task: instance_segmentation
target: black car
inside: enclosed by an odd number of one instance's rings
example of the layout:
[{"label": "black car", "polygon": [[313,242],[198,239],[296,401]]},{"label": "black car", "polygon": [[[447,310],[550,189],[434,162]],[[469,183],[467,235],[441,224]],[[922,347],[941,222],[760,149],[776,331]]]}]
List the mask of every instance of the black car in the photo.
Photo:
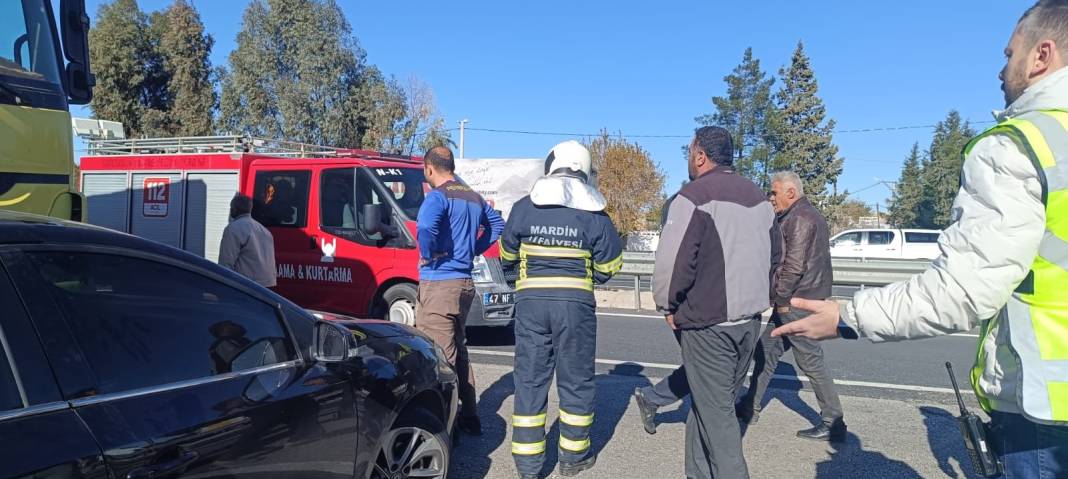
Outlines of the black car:
[{"label": "black car", "polygon": [[456,378],[438,347],[413,329],[385,322],[347,320],[309,313],[268,290],[206,260],[160,244],[109,230],[42,217],[0,211],[0,477],[98,477],[119,478],[198,477],[257,477],[362,478],[445,477],[448,467],[451,429],[456,411]]}]

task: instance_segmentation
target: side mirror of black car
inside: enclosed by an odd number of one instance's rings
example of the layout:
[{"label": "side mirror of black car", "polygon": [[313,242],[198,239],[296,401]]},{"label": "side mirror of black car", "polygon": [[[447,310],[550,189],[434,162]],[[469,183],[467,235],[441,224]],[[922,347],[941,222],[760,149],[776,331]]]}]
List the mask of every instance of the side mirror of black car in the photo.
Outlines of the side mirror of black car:
[{"label": "side mirror of black car", "polygon": [[351,333],[345,327],[325,321],[321,321],[316,324],[315,333],[315,360],[326,363],[336,363],[343,362],[349,359],[350,349],[350,341]]}]

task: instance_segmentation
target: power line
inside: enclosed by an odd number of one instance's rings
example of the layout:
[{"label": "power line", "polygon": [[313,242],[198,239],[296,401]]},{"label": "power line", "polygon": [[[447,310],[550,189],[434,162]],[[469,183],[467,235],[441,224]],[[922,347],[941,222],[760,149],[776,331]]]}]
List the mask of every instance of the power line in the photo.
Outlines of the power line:
[{"label": "power line", "polygon": [[[587,137],[601,136],[601,133],[558,132],[488,128],[466,127],[467,131],[478,131],[491,133],[548,136]],[[924,129],[935,129],[937,125],[916,125],[851,129],[834,130],[830,133],[837,134],[862,133],[884,132]],[[663,134],[624,134],[620,132],[618,136],[630,138],[659,138],[688,139],[693,135]],[[994,123],[993,121],[970,121],[971,124],[985,124]],[[446,131],[455,131],[459,128],[451,128]]]}]

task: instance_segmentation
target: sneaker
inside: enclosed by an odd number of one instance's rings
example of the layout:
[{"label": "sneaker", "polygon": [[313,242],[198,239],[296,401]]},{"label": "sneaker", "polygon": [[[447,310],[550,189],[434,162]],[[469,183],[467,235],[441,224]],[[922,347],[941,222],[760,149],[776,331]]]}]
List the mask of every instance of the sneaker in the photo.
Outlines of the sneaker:
[{"label": "sneaker", "polygon": [[818,425],[812,428],[803,430],[797,432],[797,436],[802,438],[821,441],[840,442],[845,440],[847,431],[847,427],[843,420],[839,418],[830,423],[822,422]]},{"label": "sneaker", "polygon": [[559,466],[559,471],[561,475],[567,477],[574,476],[585,470],[592,468],[596,462],[596,455],[592,455],[589,457],[579,462],[571,463],[561,462]]},{"label": "sneaker", "polygon": [[458,418],[457,426],[460,430],[470,435],[477,436],[482,436],[482,427],[480,419],[478,416],[468,416]]},{"label": "sneaker", "polygon": [[637,404],[644,429],[649,434],[656,434],[656,428],[655,417],[657,412],[658,406],[648,401],[642,392],[641,388],[635,388],[633,395]]}]

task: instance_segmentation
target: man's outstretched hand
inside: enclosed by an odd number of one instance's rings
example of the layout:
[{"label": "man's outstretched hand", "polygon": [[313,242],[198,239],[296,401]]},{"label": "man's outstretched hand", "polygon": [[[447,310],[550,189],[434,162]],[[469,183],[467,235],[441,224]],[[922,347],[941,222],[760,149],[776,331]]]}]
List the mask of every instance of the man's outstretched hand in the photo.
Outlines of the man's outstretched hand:
[{"label": "man's outstretched hand", "polygon": [[834,301],[812,300],[793,298],[790,304],[795,308],[813,312],[812,314],[801,319],[787,323],[773,330],[770,335],[777,337],[786,335],[799,336],[819,340],[835,338],[839,336],[838,328],[840,317],[839,304]]}]

